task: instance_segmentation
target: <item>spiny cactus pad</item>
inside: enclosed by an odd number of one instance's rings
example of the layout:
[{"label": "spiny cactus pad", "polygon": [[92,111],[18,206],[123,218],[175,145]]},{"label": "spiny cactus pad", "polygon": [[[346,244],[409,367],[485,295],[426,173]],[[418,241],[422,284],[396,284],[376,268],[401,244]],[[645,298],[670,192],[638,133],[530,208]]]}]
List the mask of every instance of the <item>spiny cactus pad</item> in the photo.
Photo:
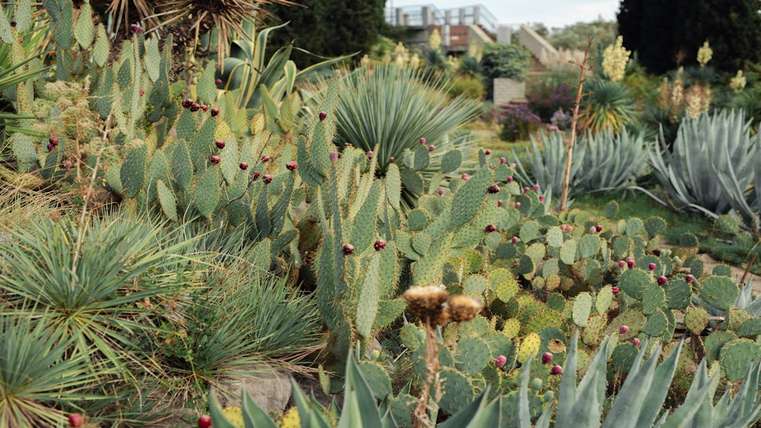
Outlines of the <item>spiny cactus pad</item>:
[{"label": "spiny cactus pad", "polygon": [[698,335],[707,327],[709,314],[704,308],[700,307],[690,306],[686,311],[684,317],[684,322],[686,326],[693,334]]},{"label": "spiny cactus pad", "polygon": [[386,370],[381,364],[371,361],[365,361],[357,363],[370,388],[374,396],[379,400],[383,400],[392,393],[391,379]]},{"label": "spiny cactus pad", "polygon": [[721,348],[728,342],[737,339],[737,335],[730,331],[715,331],[706,337],[704,341],[705,355],[709,362],[718,360],[720,355]]},{"label": "spiny cactus pad", "polygon": [[521,327],[520,320],[513,318],[505,320],[502,331],[505,336],[509,338],[513,338],[517,337],[520,331]]},{"label": "spiny cactus pad", "polygon": [[539,335],[535,333],[531,333],[524,337],[519,347],[517,357],[518,361],[522,364],[526,363],[529,359],[533,358],[539,351],[541,343],[541,339]]},{"label": "spiny cactus pad", "polygon": [[619,287],[628,295],[636,299],[641,299],[643,291],[649,284],[652,284],[652,279],[649,273],[639,268],[627,270],[621,274],[619,280]]},{"label": "spiny cactus pad", "polygon": [[573,309],[573,320],[575,324],[581,327],[586,327],[589,316],[591,312],[592,306],[592,298],[590,294],[586,292],[582,292],[574,298]]},{"label": "spiny cactus pad", "polygon": [[685,309],[689,304],[691,299],[692,291],[689,284],[683,279],[677,278],[675,279],[671,279],[664,288],[663,286],[666,296],[667,307],[671,309]]},{"label": "spiny cactus pad", "polygon": [[491,288],[494,292],[497,298],[503,302],[507,302],[515,296],[519,290],[519,285],[511,272],[504,268],[499,268],[491,271],[489,275],[489,280]]},{"label": "spiny cactus pad", "polygon": [[724,344],[721,349],[719,361],[725,374],[730,381],[736,381],[745,377],[750,366],[761,358],[761,346],[757,343],[749,339],[734,339]]},{"label": "spiny cactus pad", "polygon": [[490,350],[488,344],[482,339],[475,337],[466,337],[458,342],[455,356],[457,363],[457,367],[467,374],[475,374],[479,372],[490,362],[491,358]]},{"label": "spiny cactus pad", "polygon": [[702,279],[699,291],[699,296],[707,303],[719,309],[727,310],[733,305],[737,298],[739,291],[737,286],[731,278],[723,276],[717,276],[713,275],[706,278]]},{"label": "spiny cactus pad", "polygon": [[445,366],[440,372],[440,376],[443,393],[439,404],[442,409],[449,414],[454,414],[472,401],[474,394],[474,389],[472,384],[466,375],[459,371]]}]

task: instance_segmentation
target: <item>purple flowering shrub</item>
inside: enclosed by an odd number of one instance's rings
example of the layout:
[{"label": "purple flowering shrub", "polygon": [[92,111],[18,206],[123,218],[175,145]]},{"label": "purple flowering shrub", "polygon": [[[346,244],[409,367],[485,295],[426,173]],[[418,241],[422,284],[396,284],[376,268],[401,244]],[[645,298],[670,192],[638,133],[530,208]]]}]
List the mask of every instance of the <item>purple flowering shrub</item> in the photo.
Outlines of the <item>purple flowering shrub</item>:
[{"label": "purple flowering shrub", "polygon": [[542,119],[532,111],[526,103],[510,103],[500,107],[500,122],[502,126],[500,137],[506,141],[516,141],[528,139],[531,134],[542,126]]}]

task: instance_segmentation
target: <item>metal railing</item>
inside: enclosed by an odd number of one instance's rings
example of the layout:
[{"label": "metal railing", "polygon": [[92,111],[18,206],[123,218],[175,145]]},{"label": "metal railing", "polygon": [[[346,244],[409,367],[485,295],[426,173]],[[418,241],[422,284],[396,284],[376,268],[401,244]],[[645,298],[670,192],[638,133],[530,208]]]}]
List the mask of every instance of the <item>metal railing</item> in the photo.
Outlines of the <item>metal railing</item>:
[{"label": "metal railing", "polygon": [[447,25],[478,25],[488,32],[497,33],[498,22],[497,18],[484,6],[480,4],[456,8],[444,9],[438,9],[434,4],[427,4],[421,5],[398,7],[390,7],[386,8],[386,22],[390,25],[394,26],[417,27],[425,27]]}]

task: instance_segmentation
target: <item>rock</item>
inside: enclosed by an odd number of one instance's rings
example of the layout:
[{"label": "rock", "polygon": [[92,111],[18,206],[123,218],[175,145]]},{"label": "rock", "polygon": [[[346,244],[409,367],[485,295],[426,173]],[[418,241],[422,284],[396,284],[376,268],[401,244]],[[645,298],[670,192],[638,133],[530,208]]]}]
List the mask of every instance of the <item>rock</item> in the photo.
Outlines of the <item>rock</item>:
[{"label": "rock", "polygon": [[244,376],[226,379],[221,382],[218,395],[225,398],[221,404],[226,407],[241,407],[241,390],[245,391],[257,405],[270,414],[280,414],[285,410],[292,394],[292,389],[289,374],[274,370],[265,371],[255,376]]}]

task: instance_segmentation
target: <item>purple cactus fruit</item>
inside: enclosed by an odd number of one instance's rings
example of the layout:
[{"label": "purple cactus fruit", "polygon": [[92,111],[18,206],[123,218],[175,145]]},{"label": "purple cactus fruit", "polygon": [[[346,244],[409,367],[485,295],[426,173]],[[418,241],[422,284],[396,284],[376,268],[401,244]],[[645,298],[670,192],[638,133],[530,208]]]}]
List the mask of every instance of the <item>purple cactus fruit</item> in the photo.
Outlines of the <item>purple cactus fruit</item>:
[{"label": "purple cactus fruit", "polygon": [[496,367],[501,369],[502,368],[506,365],[507,361],[507,360],[506,356],[502,355],[500,355],[495,358],[495,363]]},{"label": "purple cactus fruit", "polygon": [[655,271],[657,267],[656,263],[651,262],[649,263],[648,264],[648,270],[651,271]]},{"label": "purple cactus fruit", "polygon": [[662,275],[660,275],[657,279],[657,281],[658,285],[662,286],[666,284],[668,282],[668,278],[666,276]]},{"label": "purple cactus fruit", "polygon": [[500,186],[499,188],[498,184],[493,184],[488,187],[488,193],[494,194],[500,192]]},{"label": "purple cactus fruit", "polygon": [[485,226],[484,231],[487,233],[491,233],[496,231],[497,229],[495,225],[493,224],[487,224],[489,225]]},{"label": "purple cactus fruit", "polygon": [[563,368],[559,365],[554,365],[551,369],[550,373],[552,374],[550,375],[562,375],[563,371]]},{"label": "purple cactus fruit", "polygon": [[324,121],[327,117],[327,112],[323,111],[322,111],[318,114],[320,122],[321,121]]},{"label": "purple cactus fruit", "polygon": [[342,250],[344,255],[351,255],[354,251],[354,246],[348,243],[342,246]]},{"label": "purple cactus fruit", "polygon": [[614,295],[618,295],[620,292],[621,291],[619,287],[615,286],[611,288],[611,290]]},{"label": "purple cactus fruit", "polygon": [[542,355],[542,363],[545,364],[549,364],[553,361],[554,355],[550,352],[544,352]]},{"label": "purple cactus fruit", "polygon": [[375,241],[374,246],[373,244],[375,250],[378,251],[385,249],[386,245],[386,241],[382,239],[378,239],[380,240]]},{"label": "purple cactus fruit", "polygon": [[628,326],[624,324],[619,327],[618,331],[620,335],[624,335],[628,333],[630,329],[629,328]]}]

